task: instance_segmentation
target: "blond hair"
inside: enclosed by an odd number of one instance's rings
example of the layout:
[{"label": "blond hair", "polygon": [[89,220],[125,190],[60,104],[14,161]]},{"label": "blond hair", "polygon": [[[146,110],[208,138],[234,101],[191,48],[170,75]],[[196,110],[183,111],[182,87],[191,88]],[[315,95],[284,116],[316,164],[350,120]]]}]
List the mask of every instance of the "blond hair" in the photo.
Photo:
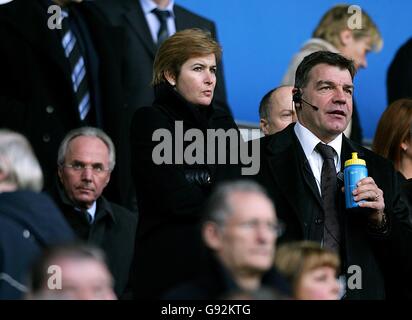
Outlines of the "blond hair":
[{"label": "blond hair", "polygon": [[[339,49],[340,45],[340,34],[343,30],[348,29],[348,21],[353,13],[350,13],[349,9],[350,5],[343,4],[335,6],[326,12],[321,19],[318,25],[313,33],[313,37],[322,39],[330,43]],[[372,51],[380,51],[383,45],[383,39],[376,25],[367,13],[362,9],[361,13],[362,15],[362,25],[361,29],[352,29],[353,37],[357,39],[369,36],[371,39]]]},{"label": "blond hair", "polygon": [[289,280],[294,290],[296,290],[301,279],[304,274],[317,268],[326,266],[334,269],[339,273],[340,264],[340,260],[337,254],[330,250],[325,248],[322,248],[320,244],[312,241],[301,241],[297,242],[292,242],[281,245],[276,251],[275,261],[275,265],[278,271],[284,275],[287,280]]}]

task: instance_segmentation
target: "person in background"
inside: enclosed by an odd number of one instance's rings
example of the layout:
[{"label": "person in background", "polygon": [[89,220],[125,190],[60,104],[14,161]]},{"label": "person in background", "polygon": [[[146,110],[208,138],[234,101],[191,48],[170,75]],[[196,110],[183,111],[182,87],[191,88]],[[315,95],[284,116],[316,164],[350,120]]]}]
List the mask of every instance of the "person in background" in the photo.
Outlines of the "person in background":
[{"label": "person in background", "polygon": [[288,126],[291,122],[296,122],[296,114],[294,108],[294,104],[292,100],[292,94],[293,86],[280,86],[280,87],[270,90],[262,99],[259,106],[260,128],[265,135],[273,134],[282,130]]},{"label": "person in background", "polygon": [[392,161],[396,170],[397,170],[402,174],[405,179],[412,179],[412,134],[411,130],[412,120],[412,99],[399,99],[390,104],[388,108],[384,112],[381,117],[378,124],[372,146],[372,150],[378,154]]},{"label": "person in background", "polygon": [[260,291],[270,291],[272,296],[283,299],[289,295],[289,286],[283,277],[279,275],[273,266],[276,240],[281,234],[281,225],[277,220],[275,208],[263,189],[256,182],[245,180],[220,184],[211,196],[205,208],[205,215],[202,230],[203,239],[206,246],[209,250],[208,263],[204,264],[198,275],[192,281],[181,285],[170,291],[164,298],[169,299],[220,299],[240,296],[247,294],[251,298]]},{"label": "person in background", "polygon": [[[221,48],[208,32],[198,29],[187,29],[178,32],[163,42],[158,51],[154,63],[153,83],[156,97],[152,105],[137,109],[133,117],[131,131],[132,166],[133,178],[135,183],[139,208],[139,225],[137,237],[137,266],[135,286],[137,297],[148,298],[158,297],[166,290],[177,283],[191,277],[201,263],[201,252],[202,243],[199,232],[202,208],[213,187],[220,182],[240,175],[240,167],[229,164],[229,159],[220,165],[220,152],[225,152],[226,158],[230,157],[229,144],[213,153],[210,150],[206,136],[209,129],[235,133],[239,138],[238,129],[231,116],[223,111],[214,107],[213,100],[217,77],[217,63],[221,56]],[[192,143],[182,137],[194,130],[205,138],[196,152],[196,159],[187,156],[186,148]],[[167,132],[171,140],[154,139],[159,132]],[[179,135],[176,130],[177,126],[181,126],[183,135]],[[182,156],[181,162],[175,155]],[[182,142],[182,150],[177,149]],[[197,161],[200,156],[205,161]],[[163,152],[162,145],[166,148]],[[212,154],[214,158],[210,161]]]},{"label": "person in background", "polygon": [[386,83],[387,87],[387,93],[388,105],[389,105],[396,100],[403,98],[407,98],[412,99],[412,38],[411,38],[403,44],[398,50],[395,55],[388,69],[387,74],[387,79]]},{"label": "person in background", "polygon": [[132,270],[137,222],[136,215],[125,208],[107,200],[102,194],[110,180],[112,170],[114,169],[116,156],[113,142],[102,130],[92,127],[82,127],[68,132],[60,145],[57,158],[58,170],[58,179],[53,195],[54,199],[78,238],[87,243],[97,246],[103,250],[107,257],[109,267],[114,277],[116,294],[120,298],[126,297],[128,292],[129,274]]},{"label": "person in background", "polygon": [[[362,23],[361,28],[350,28],[348,23],[353,15],[349,9],[350,5],[344,4],[339,4],[328,10],[323,16],[314,31],[312,38],[307,41],[296,55],[292,59],[281,83],[285,85],[293,85],[295,80],[295,73],[298,66],[305,56],[317,51],[328,51],[341,54],[347,58],[354,61],[356,70],[367,67],[366,55],[371,51],[380,51],[384,43],[378,27],[362,7],[361,16],[356,21]],[[352,118],[344,132],[345,136],[358,143],[362,144],[363,135],[358,110],[354,104]]]},{"label": "person in background", "polygon": [[61,140],[70,130],[83,126],[99,127],[110,135],[117,149],[117,161],[118,165],[112,174],[112,182],[105,192],[107,199],[128,207],[130,196],[134,196],[131,184],[129,139],[129,131],[124,129],[131,116],[126,113],[124,88],[122,81],[123,52],[126,45],[125,35],[122,29],[110,26],[95,6],[100,1],[62,0],[37,0],[33,1],[13,0],[0,6],[0,70],[9,76],[0,78],[0,127],[8,128],[24,134],[31,144],[43,170],[44,178],[44,188],[48,191],[53,188],[57,169],[55,157]]},{"label": "person in background", "polygon": [[36,261],[31,268],[30,277],[30,289],[25,298],[28,300],[115,300],[116,296],[113,290],[114,285],[114,281],[112,276],[106,265],[104,253],[99,249],[95,247],[82,244],[74,244],[63,246],[57,246],[47,249]]},{"label": "person in background", "polygon": [[[130,120],[136,109],[151,104],[155,98],[155,93],[151,84],[153,76],[153,65],[156,53],[162,42],[176,32],[186,29],[197,28],[210,32],[213,38],[217,41],[217,32],[215,23],[188,10],[177,4],[172,0],[100,0],[95,2],[113,26],[120,26],[125,28],[127,35],[127,48],[125,52],[126,59],[123,80],[126,86],[127,102],[127,108],[130,113]],[[214,94],[214,103],[215,107],[231,113],[227,100],[222,61],[218,61],[216,74],[217,82]]]},{"label": "person in background", "polygon": [[300,242],[292,242],[280,245],[277,249],[275,260],[275,265],[278,271],[286,277],[292,285],[293,291],[293,297],[298,300],[339,300],[340,286],[337,276],[340,272],[340,260],[337,254],[323,247],[319,243],[308,241],[302,241]]},{"label": "person in background", "polygon": [[74,235],[61,213],[53,202],[47,195],[40,193],[43,186],[43,176],[40,166],[28,141],[23,135],[6,129],[0,129],[0,299],[21,299],[27,291],[27,276],[31,264],[41,253],[44,248],[61,243],[67,243],[74,240]]}]

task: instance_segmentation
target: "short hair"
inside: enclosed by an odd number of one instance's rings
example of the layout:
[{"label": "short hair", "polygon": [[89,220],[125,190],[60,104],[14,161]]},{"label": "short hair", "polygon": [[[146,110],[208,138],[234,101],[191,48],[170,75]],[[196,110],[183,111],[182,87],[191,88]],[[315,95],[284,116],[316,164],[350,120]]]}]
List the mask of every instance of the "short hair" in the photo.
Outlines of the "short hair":
[{"label": "short hair", "polygon": [[[322,39],[332,44],[337,48],[339,48],[340,40],[339,36],[342,31],[349,28],[348,25],[348,21],[353,13],[348,12],[351,5],[341,4],[333,7],[324,14],[313,33],[313,37]],[[376,25],[367,13],[362,8],[361,17],[362,25],[360,29],[353,28],[352,31],[354,39],[359,39],[367,36],[371,37],[372,50],[376,51],[380,51],[383,45],[383,39]]]},{"label": "short hair", "polygon": [[177,32],[161,44],[160,48],[158,50],[154,60],[152,85],[157,85],[166,82],[165,73],[167,72],[176,77],[179,75],[181,67],[188,59],[205,55],[214,54],[216,59],[216,63],[220,61],[222,50],[219,44],[214,40],[209,32],[196,28],[192,28]]},{"label": "short hair", "polygon": [[0,171],[4,173],[6,177],[4,181],[14,185],[19,189],[24,189],[39,192],[43,189],[43,174],[39,163],[28,140],[21,134],[5,129],[0,129]]},{"label": "short hair", "polygon": [[304,88],[308,84],[309,80],[309,74],[312,69],[317,65],[321,64],[325,64],[338,67],[343,70],[346,69],[349,71],[353,80],[356,70],[354,64],[352,60],[347,59],[340,54],[327,51],[317,51],[306,56],[299,65],[296,71],[295,80],[295,88]]},{"label": "short hair", "polygon": [[59,259],[86,260],[94,260],[107,266],[105,253],[100,249],[92,245],[80,243],[71,243],[68,244],[52,246],[44,250],[41,255],[36,259],[31,267],[29,278],[30,293],[35,294],[40,292],[44,287],[49,277],[48,270],[49,266],[55,261]]},{"label": "short hair", "polygon": [[83,136],[90,137],[94,137],[98,138],[107,146],[109,153],[109,169],[113,170],[115,163],[115,148],[113,143],[111,139],[105,132],[100,129],[93,127],[81,127],[76,129],[71,130],[64,138],[59,146],[57,162],[58,166],[60,167],[64,165],[66,155],[68,148],[70,142],[77,137]]},{"label": "short hair", "polygon": [[302,276],[307,272],[325,266],[333,268],[338,274],[340,267],[340,260],[338,255],[334,252],[326,248],[321,247],[319,243],[311,241],[298,241],[296,242],[291,242],[280,245],[276,251],[275,260],[275,265],[278,271],[285,276],[285,277],[291,284],[295,291]]},{"label": "short hair", "polygon": [[[271,104],[270,102],[273,94],[278,90],[284,87],[289,87],[289,85],[281,85],[267,92],[262,98],[259,105],[259,115],[261,119],[269,119],[271,112]],[[292,104],[292,99],[291,102]]]},{"label": "short hair", "polygon": [[412,99],[399,99],[390,104],[390,105],[384,112],[381,117],[378,124],[373,142],[372,149],[374,152],[392,161],[396,169],[399,170],[402,155],[401,150],[401,144],[402,142],[411,138],[412,128]]},{"label": "short hair", "polygon": [[212,221],[219,225],[223,225],[234,210],[233,203],[230,198],[232,194],[239,193],[250,193],[259,194],[265,197],[272,203],[265,190],[257,183],[251,180],[237,180],[239,181],[228,182],[224,182],[217,186],[215,190],[211,195],[205,207],[204,216],[204,223]]}]

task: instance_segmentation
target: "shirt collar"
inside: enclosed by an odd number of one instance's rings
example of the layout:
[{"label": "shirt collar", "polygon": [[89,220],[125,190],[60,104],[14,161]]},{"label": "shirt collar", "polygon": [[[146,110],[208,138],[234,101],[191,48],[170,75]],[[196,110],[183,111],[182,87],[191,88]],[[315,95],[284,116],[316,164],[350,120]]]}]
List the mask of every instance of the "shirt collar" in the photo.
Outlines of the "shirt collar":
[{"label": "shirt collar", "polygon": [[[318,143],[320,142],[324,143],[308,129],[305,127],[298,121],[295,126],[294,129],[296,135],[304,151],[306,158],[309,159]],[[335,151],[338,157],[337,163],[339,163],[341,153],[342,141],[342,132],[333,140],[327,144],[332,147]]]},{"label": "shirt collar", "polygon": [[[151,0],[140,0],[140,3],[143,11],[145,15],[152,13],[153,9],[157,8],[157,6],[155,2]],[[174,7],[174,0],[170,0],[168,5],[163,9],[161,10],[169,11],[172,17],[174,18],[173,5]]]}]

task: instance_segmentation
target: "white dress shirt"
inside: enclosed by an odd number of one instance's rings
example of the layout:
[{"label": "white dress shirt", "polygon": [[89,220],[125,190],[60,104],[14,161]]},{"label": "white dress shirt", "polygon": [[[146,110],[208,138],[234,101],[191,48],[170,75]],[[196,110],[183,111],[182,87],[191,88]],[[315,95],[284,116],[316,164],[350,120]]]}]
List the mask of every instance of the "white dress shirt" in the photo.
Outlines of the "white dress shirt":
[{"label": "white dress shirt", "polygon": [[[321,172],[323,163],[323,159],[319,152],[315,149],[318,143],[322,141],[309,130],[301,124],[298,121],[294,127],[295,133],[302,147],[306,157],[307,158],[313,174],[314,175],[319,192],[321,195],[321,188],[320,184],[321,180]],[[342,136],[341,132],[334,140],[327,144],[334,149],[335,153],[334,160],[337,174],[340,170],[341,166],[341,158]]]},{"label": "white dress shirt", "polygon": [[[151,33],[154,43],[157,43],[157,38],[158,32],[160,28],[160,24],[159,20],[156,15],[151,11],[157,7],[155,2],[151,0],[140,0],[140,3]],[[170,15],[167,21],[167,27],[169,36],[173,35],[176,31],[175,18],[173,10],[174,0],[170,0],[168,6],[160,10],[169,11]]]}]

